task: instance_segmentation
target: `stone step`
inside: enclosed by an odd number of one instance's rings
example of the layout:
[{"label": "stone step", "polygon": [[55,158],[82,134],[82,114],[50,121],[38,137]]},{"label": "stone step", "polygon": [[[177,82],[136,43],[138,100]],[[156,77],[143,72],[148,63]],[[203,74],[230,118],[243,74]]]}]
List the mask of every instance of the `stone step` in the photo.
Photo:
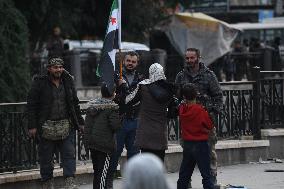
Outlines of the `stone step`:
[{"label": "stone step", "polygon": [[[260,157],[265,160],[268,156],[269,140],[228,140],[226,141],[220,141],[216,144],[216,148],[218,156],[218,166],[253,162],[254,161],[258,161]],[[20,189],[31,188],[34,186],[39,186],[39,182],[40,176],[39,170],[30,170],[28,171],[22,171],[15,174],[13,173],[0,174],[0,183],[1,189],[11,189],[9,188],[17,189],[17,185]],[[166,152],[165,163],[166,168],[168,172],[176,172],[179,170],[180,164],[182,157],[182,147],[178,144],[170,144]],[[92,173],[93,171],[91,162],[78,162],[76,174],[77,182],[81,184],[92,182]],[[56,181],[59,185],[63,183],[62,177],[63,173],[62,168],[56,167],[54,171],[54,176]],[[122,155],[121,161],[122,169],[126,159],[126,152],[124,151]]]}]

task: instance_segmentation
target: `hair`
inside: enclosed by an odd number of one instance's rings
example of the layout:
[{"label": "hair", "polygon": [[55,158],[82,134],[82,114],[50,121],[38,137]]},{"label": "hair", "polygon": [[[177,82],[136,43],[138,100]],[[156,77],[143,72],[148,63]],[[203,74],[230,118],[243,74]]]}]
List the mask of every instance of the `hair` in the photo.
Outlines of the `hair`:
[{"label": "hair", "polygon": [[200,58],[201,57],[200,52],[200,50],[196,48],[187,48],[186,52],[189,51],[195,52],[198,58]]},{"label": "hair", "polygon": [[182,91],[182,95],[183,95],[185,99],[190,101],[196,99],[198,93],[197,88],[194,84],[190,83],[187,83],[183,85]]},{"label": "hair", "polygon": [[161,160],[156,156],[152,154],[148,153],[144,153],[136,155],[130,159],[126,166],[124,170],[123,175],[125,179],[123,185],[124,183],[124,189],[169,189],[169,186],[166,179],[164,174],[165,172],[164,166]]},{"label": "hair", "polygon": [[101,87],[101,93],[102,97],[107,98],[108,98],[112,97],[115,89],[115,87],[112,87],[114,88],[110,90],[112,91],[109,91],[108,86],[105,82],[102,82]]},{"label": "hair", "polygon": [[139,54],[137,52],[133,51],[129,51],[128,53],[127,51],[124,57],[124,59],[125,59],[127,55],[132,56],[136,56],[138,61],[139,59]]}]

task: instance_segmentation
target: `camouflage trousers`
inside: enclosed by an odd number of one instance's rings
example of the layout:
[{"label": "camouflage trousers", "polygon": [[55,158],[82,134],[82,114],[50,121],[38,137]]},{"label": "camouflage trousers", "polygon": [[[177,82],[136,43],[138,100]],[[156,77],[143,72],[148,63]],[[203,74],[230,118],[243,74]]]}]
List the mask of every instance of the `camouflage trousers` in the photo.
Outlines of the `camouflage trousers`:
[{"label": "camouflage trousers", "polygon": [[217,142],[217,138],[216,129],[214,128],[210,131],[208,141],[210,153],[210,161],[211,175],[212,175],[215,180],[217,176],[217,155],[215,147],[215,145]]}]

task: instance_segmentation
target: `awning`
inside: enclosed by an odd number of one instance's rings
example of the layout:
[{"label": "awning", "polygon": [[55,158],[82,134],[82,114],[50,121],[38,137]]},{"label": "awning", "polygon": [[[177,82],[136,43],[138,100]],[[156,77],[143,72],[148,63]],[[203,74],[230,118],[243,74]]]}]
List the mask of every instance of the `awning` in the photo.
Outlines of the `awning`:
[{"label": "awning", "polygon": [[192,47],[200,49],[203,62],[207,65],[211,64],[215,60],[230,51],[230,47],[233,41],[237,37],[238,30],[230,26],[226,23],[220,20],[214,18],[202,13],[178,13],[173,15],[169,24],[164,25],[163,29],[168,37],[171,43],[179,53],[183,56],[187,48]]}]

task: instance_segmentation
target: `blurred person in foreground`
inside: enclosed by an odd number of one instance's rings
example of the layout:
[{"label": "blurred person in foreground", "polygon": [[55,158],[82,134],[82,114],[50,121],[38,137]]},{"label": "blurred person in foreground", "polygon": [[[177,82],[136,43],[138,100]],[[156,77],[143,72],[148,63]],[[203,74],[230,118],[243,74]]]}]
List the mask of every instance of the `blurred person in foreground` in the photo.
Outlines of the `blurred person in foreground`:
[{"label": "blurred person in foreground", "polygon": [[135,156],[127,163],[123,173],[124,178],[123,183],[123,188],[126,189],[169,189],[169,187],[165,174],[165,170],[164,166],[162,162],[159,158],[152,154],[147,153],[143,153]]}]

